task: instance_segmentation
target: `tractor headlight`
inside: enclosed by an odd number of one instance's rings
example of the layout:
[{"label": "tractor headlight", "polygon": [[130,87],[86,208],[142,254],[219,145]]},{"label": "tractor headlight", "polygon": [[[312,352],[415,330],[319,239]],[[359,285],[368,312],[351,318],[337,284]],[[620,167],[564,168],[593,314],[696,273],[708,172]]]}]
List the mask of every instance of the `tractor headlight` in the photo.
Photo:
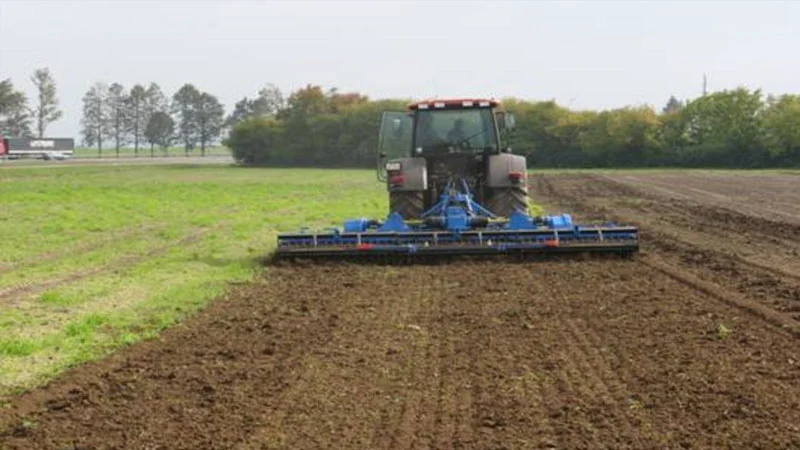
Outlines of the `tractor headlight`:
[{"label": "tractor headlight", "polygon": [[390,162],[386,163],[385,168],[388,171],[400,171],[401,169],[401,163],[397,162]]}]

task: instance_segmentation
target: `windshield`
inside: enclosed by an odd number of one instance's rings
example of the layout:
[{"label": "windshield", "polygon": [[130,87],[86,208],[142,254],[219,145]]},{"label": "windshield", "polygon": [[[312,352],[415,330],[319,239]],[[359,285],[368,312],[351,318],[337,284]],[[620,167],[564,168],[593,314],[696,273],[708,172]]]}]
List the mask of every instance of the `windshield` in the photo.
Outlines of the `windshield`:
[{"label": "windshield", "polygon": [[493,122],[492,110],[487,108],[481,109],[425,110],[417,110],[414,148],[420,149],[424,152],[479,152],[496,150],[497,145]]}]

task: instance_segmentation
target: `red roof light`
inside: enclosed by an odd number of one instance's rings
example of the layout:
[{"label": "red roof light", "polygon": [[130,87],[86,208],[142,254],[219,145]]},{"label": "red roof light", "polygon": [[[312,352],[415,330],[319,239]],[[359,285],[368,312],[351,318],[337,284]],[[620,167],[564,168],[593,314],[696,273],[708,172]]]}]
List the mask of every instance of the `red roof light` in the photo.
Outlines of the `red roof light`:
[{"label": "red roof light", "polygon": [[448,109],[457,108],[496,107],[500,105],[499,101],[493,99],[473,98],[457,98],[453,99],[432,99],[416,102],[409,105],[409,109],[440,109],[444,108]]}]

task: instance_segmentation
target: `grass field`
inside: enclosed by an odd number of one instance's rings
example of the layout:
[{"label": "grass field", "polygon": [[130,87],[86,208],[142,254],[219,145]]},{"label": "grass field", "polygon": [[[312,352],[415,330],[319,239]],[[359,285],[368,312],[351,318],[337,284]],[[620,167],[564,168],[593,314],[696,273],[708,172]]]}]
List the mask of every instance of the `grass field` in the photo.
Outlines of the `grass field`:
[{"label": "grass field", "polygon": [[154,335],[223,292],[229,282],[248,279],[253,276],[256,258],[273,250],[276,232],[306,225],[323,226],[340,223],[343,218],[385,214],[387,198],[373,171],[347,171],[252,169],[218,166],[171,166],[97,166],[0,170],[0,225],[3,231],[0,237],[0,395],[36,385],[73,364],[98,357],[116,348]]},{"label": "grass field", "polygon": [[[82,147],[74,149],[74,158],[96,158],[100,157],[110,159],[118,157],[115,149],[104,148],[101,153],[95,148],[87,148]],[[185,156],[186,153],[183,147],[170,147],[166,149],[155,148],[152,152],[152,156],[156,157],[177,156]],[[210,147],[206,149],[206,156],[227,156],[231,155],[231,151],[226,147],[219,146],[215,147]],[[131,158],[137,156],[133,148],[120,148],[119,155],[120,158]],[[151,149],[146,145],[139,148],[138,157],[150,157],[151,155]],[[189,152],[189,156],[200,156],[201,152],[199,147]]]}]

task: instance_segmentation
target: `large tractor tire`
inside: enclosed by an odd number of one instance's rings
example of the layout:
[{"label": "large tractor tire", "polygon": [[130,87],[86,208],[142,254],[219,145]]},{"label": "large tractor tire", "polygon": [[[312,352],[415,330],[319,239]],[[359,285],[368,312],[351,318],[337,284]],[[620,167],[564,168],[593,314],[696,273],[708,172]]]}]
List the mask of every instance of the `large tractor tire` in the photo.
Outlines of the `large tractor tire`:
[{"label": "large tractor tire", "polygon": [[527,191],[523,186],[513,186],[511,187],[497,188],[493,188],[486,206],[491,212],[501,217],[509,217],[513,212],[518,211],[529,214],[529,207]]},{"label": "large tractor tire", "polygon": [[390,212],[396,212],[402,215],[404,219],[419,219],[424,211],[423,191],[390,191]]}]

